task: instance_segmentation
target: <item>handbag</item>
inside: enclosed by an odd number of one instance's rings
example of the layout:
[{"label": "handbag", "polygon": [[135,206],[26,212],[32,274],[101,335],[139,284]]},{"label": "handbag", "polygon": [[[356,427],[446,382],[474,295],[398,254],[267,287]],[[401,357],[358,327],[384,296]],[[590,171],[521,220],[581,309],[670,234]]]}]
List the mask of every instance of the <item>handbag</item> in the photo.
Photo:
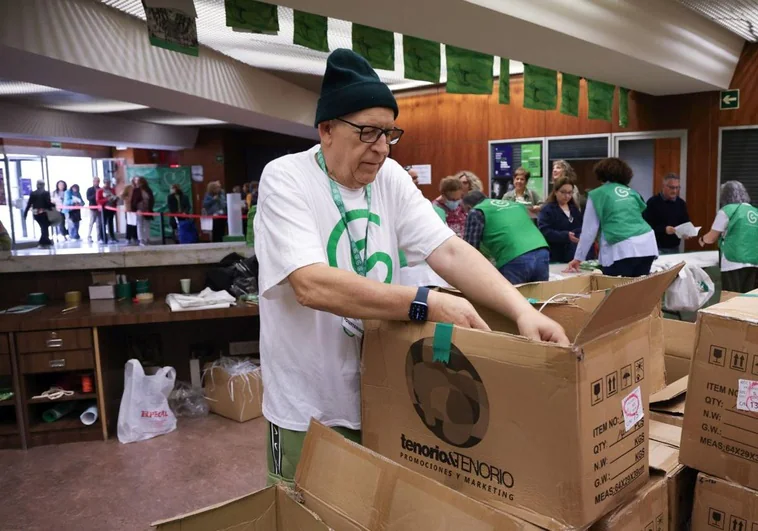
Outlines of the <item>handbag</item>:
[{"label": "handbag", "polygon": [[58,210],[54,209],[48,209],[46,213],[48,220],[51,225],[57,225],[61,223],[63,218],[62,214]]}]

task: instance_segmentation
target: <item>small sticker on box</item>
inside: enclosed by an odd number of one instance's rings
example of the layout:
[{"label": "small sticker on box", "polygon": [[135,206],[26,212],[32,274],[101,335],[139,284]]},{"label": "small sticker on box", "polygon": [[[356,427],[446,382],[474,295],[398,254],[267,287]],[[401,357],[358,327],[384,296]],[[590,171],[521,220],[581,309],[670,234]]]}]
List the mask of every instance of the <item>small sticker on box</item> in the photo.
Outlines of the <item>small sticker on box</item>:
[{"label": "small sticker on box", "polygon": [[622,408],[625,426],[625,431],[628,431],[644,417],[644,410],[642,402],[640,385],[632,391],[632,392],[622,399]]},{"label": "small sticker on box", "polygon": [[758,412],[758,381],[739,379],[738,382],[738,394],[736,407],[740,410],[752,412]]}]

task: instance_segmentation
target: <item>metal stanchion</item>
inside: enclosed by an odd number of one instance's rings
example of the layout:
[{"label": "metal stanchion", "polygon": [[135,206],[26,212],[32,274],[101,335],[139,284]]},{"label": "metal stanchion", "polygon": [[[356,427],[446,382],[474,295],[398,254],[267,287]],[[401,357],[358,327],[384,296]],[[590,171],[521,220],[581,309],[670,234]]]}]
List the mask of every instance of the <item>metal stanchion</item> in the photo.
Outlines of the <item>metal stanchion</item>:
[{"label": "metal stanchion", "polygon": [[164,217],[162,211],[160,214],[159,212],[160,226],[161,237],[162,241],[162,245],[165,245],[166,243],[165,233],[164,228]]}]

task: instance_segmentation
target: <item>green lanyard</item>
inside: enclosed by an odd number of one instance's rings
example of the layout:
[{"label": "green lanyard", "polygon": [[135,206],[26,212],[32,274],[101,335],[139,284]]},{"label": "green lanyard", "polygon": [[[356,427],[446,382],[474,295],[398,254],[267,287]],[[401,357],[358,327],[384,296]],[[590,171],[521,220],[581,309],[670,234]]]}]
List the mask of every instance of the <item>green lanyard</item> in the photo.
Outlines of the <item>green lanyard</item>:
[{"label": "green lanyard", "polygon": [[347,233],[351,250],[351,258],[354,269],[360,275],[365,277],[367,272],[366,267],[366,259],[368,247],[368,237],[371,212],[371,185],[366,185],[367,211],[367,219],[365,240],[365,244],[362,257],[355,242],[353,239],[348,228],[348,221],[344,203],[339,189],[337,185],[329,176],[328,171],[322,150],[320,148],[316,155],[317,163],[327,176],[331,190],[332,198],[338,210]]}]

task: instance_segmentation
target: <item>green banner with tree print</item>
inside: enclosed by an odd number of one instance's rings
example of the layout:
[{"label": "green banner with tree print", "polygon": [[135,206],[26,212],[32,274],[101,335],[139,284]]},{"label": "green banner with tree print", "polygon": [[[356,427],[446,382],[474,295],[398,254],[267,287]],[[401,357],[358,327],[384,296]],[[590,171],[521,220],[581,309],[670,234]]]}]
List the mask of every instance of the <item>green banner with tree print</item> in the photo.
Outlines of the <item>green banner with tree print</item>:
[{"label": "green banner with tree print", "polygon": [[446,44],[447,80],[446,89],[448,93],[457,94],[491,94],[493,89],[493,70],[494,60],[493,56],[452,46]]},{"label": "green banner with tree print", "polygon": [[615,86],[607,83],[587,79],[588,93],[588,119],[611,121]]},{"label": "green banner with tree print", "polygon": [[278,12],[277,6],[263,2],[252,0],[225,0],[226,26],[231,27],[236,31],[245,31],[254,33],[269,34],[273,35],[278,34],[279,29]]},{"label": "green banner with tree print", "polygon": [[403,40],[404,74],[405,78],[435,83],[439,83],[440,79],[441,59],[441,51],[439,43],[415,37],[404,35]]},{"label": "green banner with tree print", "polygon": [[578,117],[579,111],[580,78],[574,75],[562,73],[561,92],[561,100],[560,113],[568,115]]},{"label": "green banner with tree print", "polygon": [[394,70],[395,57],[394,34],[393,32],[378,29],[358,24],[352,24],[352,45],[354,51],[365,58],[371,65],[374,69]]},{"label": "green banner with tree print", "polygon": [[329,52],[328,40],[327,36],[328,32],[328,21],[327,17],[294,10],[294,44],[306,47],[315,50],[325,52]]},{"label": "green banner with tree print", "polygon": [[557,103],[557,71],[532,65],[524,63],[524,107],[529,109],[542,110],[552,110],[556,109]]},{"label": "green banner with tree print", "polygon": [[150,45],[193,56],[198,56],[199,50],[197,35],[196,19],[181,11],[165,8],[156,8],[144,6]]},{"label": "green banner with tree print", "polygon": [[[172,185],[177,184],[185,195],[192,201],[191,167],[185,166],[173,168],[154,165],[130,165],[126,167],[127,183],[131,183],[132,177],[145,177],[154,195],[154,212],[168,212],[167,199]],[[160,238],[160,220],[159,216],[153,216],[150,226],[150,236],[156,238]],[[164,218],[164,230],[166,235],[171,235],[171,229],[168,218]]]},{"label": "green banner with tree print", "polygon": [[629,116],[628,106],[629,100],[629,89],[625,88],[619,87],[619,126],[623,128],[628,128]]},{"label": "green banner with tree print", "polygon": [[499,89],[499,99],[498,97],[499,104],[510,104],[510,78],[509,67],[510,61],[506,58],[500,58],[500,66]]}]

